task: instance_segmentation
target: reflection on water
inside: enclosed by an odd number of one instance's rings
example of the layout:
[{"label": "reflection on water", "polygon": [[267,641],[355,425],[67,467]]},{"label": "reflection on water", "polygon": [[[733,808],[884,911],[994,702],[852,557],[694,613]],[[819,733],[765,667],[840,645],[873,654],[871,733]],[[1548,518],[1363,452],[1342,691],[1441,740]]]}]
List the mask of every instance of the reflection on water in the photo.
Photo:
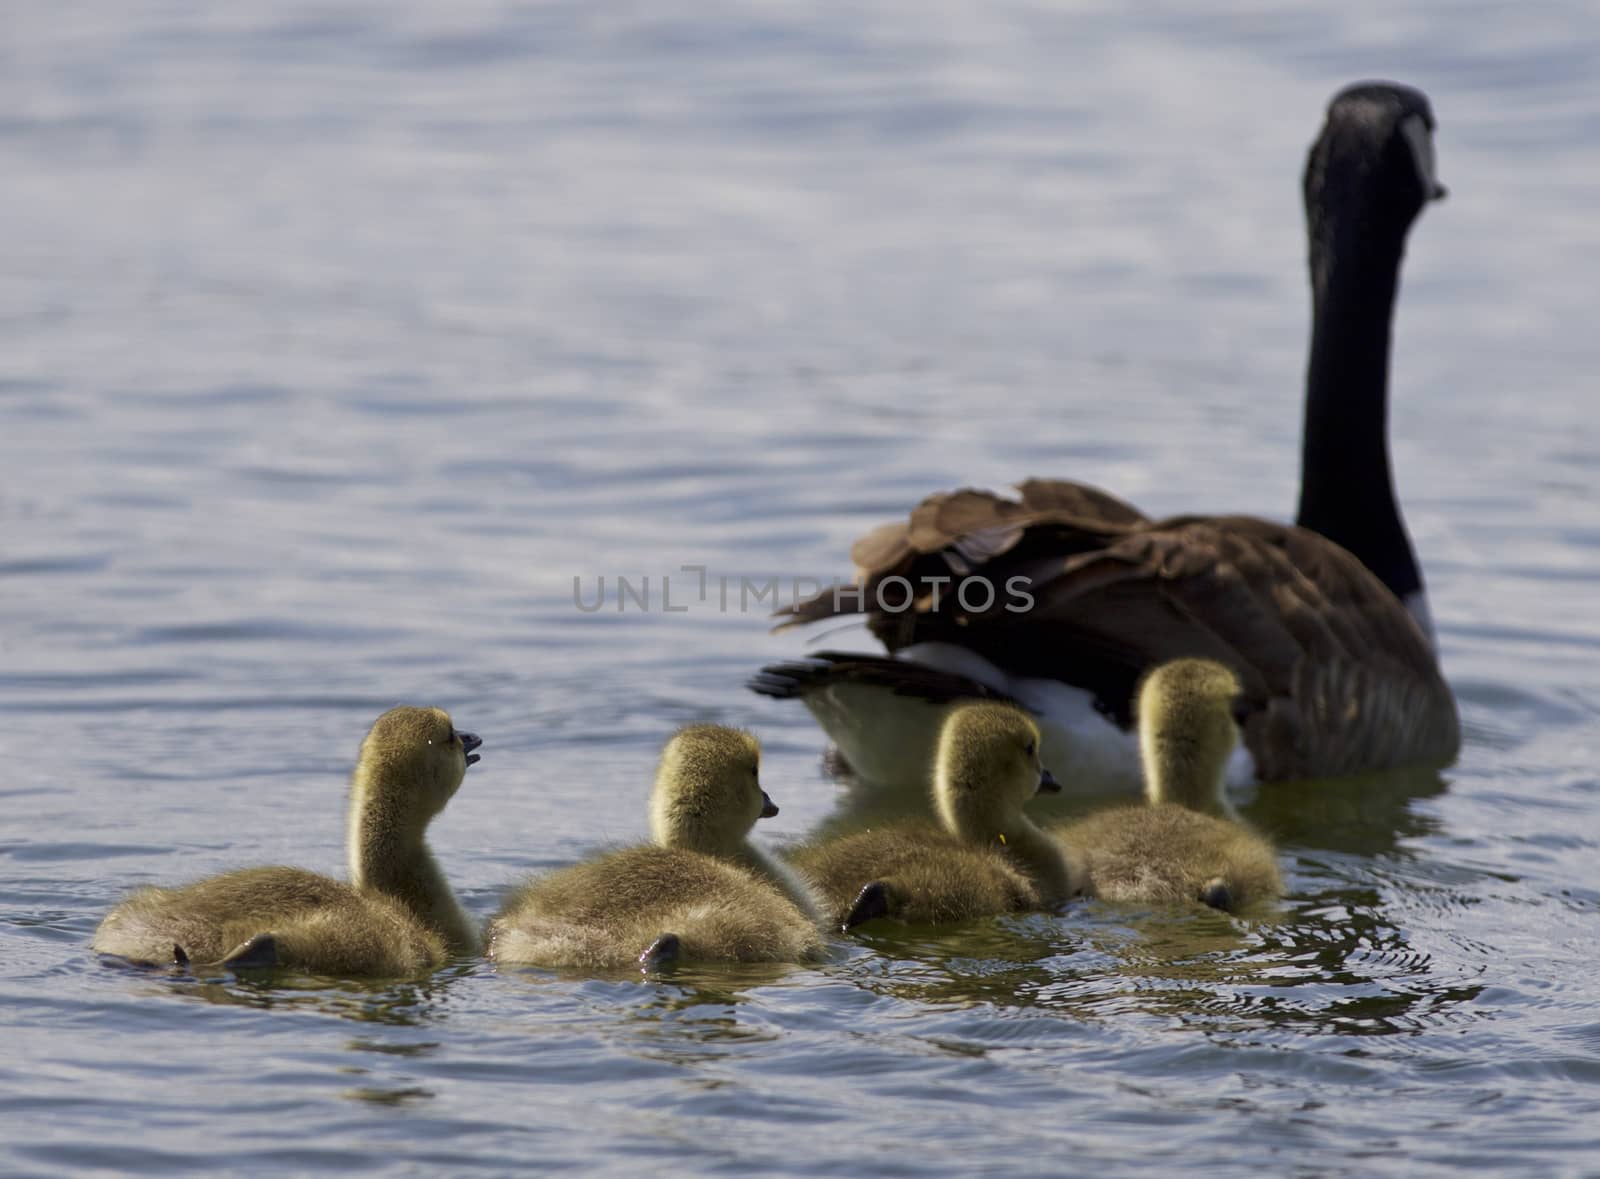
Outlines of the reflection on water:
[{"label": "reflection on water", "polygon": [[850,973],[860,984],[880,993],[918,1002],[1046,1010],[1076,1019],[1108,1021],[1132,1014],[1180,1017],[1185,1026],[1298,1035],[1354,1033],[1368,1035],[1415,1031],[1449,1020],[1481,994],[1482,984],[1448,985],[1434,977],[1428,956],[1409,945],[1404,932],[1386,920],[1376,895],[1351,887],[1297,900],[1284,921],[1244,922],[1215,913],[1119,913],[1097,902],[1082,902],[1062,917],[1011,919],[978,929],[933,932],[875,927],[860,940],[891,962],[873,961]]},{"label": "reflection on water", "polygon": [[[1595,649],[1596,488],[1592,232],[1600,26],[1580,12],[1367,4],[1277,14],[1231,5],[925,7],[889,0],[854,6],[383,5],[332,14],[315,0],[11,7],[0,140],[7,247],[0,310],[0,1173],[434,1173],[658,1170],[851,1176],[1154,1170],[1360,1175],[1593,1170],[1600,1078]],[[1467,739],[1460,763],[1442,772],[1261,787],[1244,813],[1279,843],[1291,893],[1270,921],[1088,904],[952,929],[869,928],[820,965],[588,977],[465,964],[422,982],[379,984],[116,969],[86,948],[99,917],[131,889],[263,862],[339,871],[346,775],[370,717],[400,700],[439,703],[486,739],[484,758],[433,834],[463,901],[486,917],[515,878],[642,837],[654,757],[674,725],[709,719],[756,730],[781,812],[757,832],[776,845],[926,811],[926,794],[841,788],[817,772],[823,739],[806,712],[743,691],[753,668],[804,652],[801,636],[768,634],[768,608],[577,612],[571,579],[681,576],[685,565],[762,582],[843,574],[851,540],[934,489],[1054,475],[1109,486],[1156,515],[1207,507],[1285,515],[1293,502],[1307,311],[1298,176],[1322,106],[1338,84],[1378,74],[1421,84],[1438,112],[1440,169],[1453,192],[1411,236],[1394,344],[1393,459]],[[1067,795],[1037,812],[1065,818],[1099,802]]]},{"label": "reflection on water", "polygon": [[[745,992],[780,981],[805,968],[793,964],[756,962],[752,963],[673,963],[648,972],[651,981],[663,981],[675,989],[684,988],[688,1002],[731,1002]],[[604,979],[618,984],[640,980],[646,974],[637,967],[622,967],[612,971],[584,971],[526,966],[498,966],[497,970],[503,978],[519,984],[537,987],[559,987],[560,983],[586,979]]]},{"label": "reflection on water", "polygon": [[[183,979],[167,984],[159,991],[220,1006],[239,1006],[262,1010],[284,1009],[322,1014],[358,1022],[407,1027],[422,1026],[434,1021],[437,1002],[449,987],[448,970],[425,984],[365,983],[352,980],[321,980],[281,970],[238,975],[227,974],[210,981]],[[416,1046],[406,1045],[404,1051],[414,1051]],[[377,1050],[363,1045],[363,1050]]]},{"label": "reflection on water", "polygon": [[1241,813],[1285,847],[1368,856],[1394,852],[1406,841],[1438,833],[1441,822],[1415,805],[1416,800],[1433,798],[1443,793],[1448,785],[1439,772],[1431,770],[1392,771],[1332,782],[1273,783],[1261,785]]},{"label": "reflection on water", "polygon": [[355,1087],[344,1091],[342,1095],[353,1100],[388,1106],[401,1106],[413,1101],[434,1097],[433,1091],[417,1087],[390,1089],[368,1088]]}]

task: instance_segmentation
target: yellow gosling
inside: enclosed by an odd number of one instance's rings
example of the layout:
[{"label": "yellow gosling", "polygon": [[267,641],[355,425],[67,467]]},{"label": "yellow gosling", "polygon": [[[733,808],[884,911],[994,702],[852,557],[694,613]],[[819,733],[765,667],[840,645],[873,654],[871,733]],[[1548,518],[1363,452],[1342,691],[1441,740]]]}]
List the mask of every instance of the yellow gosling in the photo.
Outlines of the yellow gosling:
[{"label": "yellow gosling", "polygon": [[1224,769],[1239,737],[1232,713],[1240,688],[1234,673],[1219,663],[1200,659],[1181,659],[1161,665],[1143,680],[1138,696],[1137,712],[1147,805],[1114,808],[1067,825],[1059,835],[1087,872],[1090,893],[1111,901],[1166,904],[1198,902],[1235,912],[1282,895],[1283,886],[1273,845],[1237,818],[1225,795]]},{"label": "yellow gosling", "polygon": [[1061,789],[1039,762],[1039,734],[1031,718],[1009,706],[983,703],[955,707],[941,726],[932,790],[938,824],[906,823],[867,830],[796,850],[791,860],[816,883],[826,899],[830,917],[846,929],[880,915],[915,923],[944,923],[1054,905],[1081,890],[1084,876],[1072,867],[1059,844],[1029,820],[1022,808],[1036,793]]},{"label": "yellow gosling", "polygon": [[479,737],[455,730],[448,713],[436,708],[398,707],[380,716],[364,739],[352,783],[348,819],[349,883],[292,867],[255,867],[227,873],[176,888],[143,888],[112,910],[98,928],[91,945],[96,951],[144,963],[172,963],[241,968],[277,966],[336,976],[405,976],[441,966],[451,955],[472,954],[480,948],[474,925],[461,908],[425,842],[426,829],[458,790],[468,765],[478,761]]},{"label": "yellow gosling", "polygon": [[697,725],[678,732],[663,750],[650,807],[653,844],[621,849],[535,879],[518,889],[488,926],[489,955],[499,963],[582,969],[613,969],[640,963],[648,970],[679,961],[798,962],[818,958],[825,948],[817,926],[818,905],[808,885],[791,869],[748,841],[756,820],[779,813],[759,781],[760,747],[751,734],[719,726]]}]

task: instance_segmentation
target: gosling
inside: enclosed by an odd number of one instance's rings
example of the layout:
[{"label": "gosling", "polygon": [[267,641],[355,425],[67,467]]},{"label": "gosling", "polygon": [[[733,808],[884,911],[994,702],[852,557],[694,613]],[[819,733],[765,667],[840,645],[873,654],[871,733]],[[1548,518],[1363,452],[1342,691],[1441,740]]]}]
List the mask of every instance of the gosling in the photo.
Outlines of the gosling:
[{"label": "gosling", "polygon": [[1060,791],[1060,786],[1039,760],[1039,732],[1031,719],[1011,706],[982,703],[955,707],[942,724],[936,752],[933,795],[938,824],[906,823],[863,831],[795,851],[791,861],[815,881],[827,901],[829,917],[846,930],[873,918],[886,916],[909,923],[939,924],[1053,906],[1082,890],[1084,875],[1073,868],[1060,845],[1025,816],[1022,806],[1037,793]]},{"label": "gosling", "polygon": [[140,963],[250,968],[285,967],[328,976],[409,976],[439,967],[451,956],[476,953],[480,946],[475,925],[461,908],[426,843],[425,828],[457,792],[467,767],[479,760],[480,737],[454,728],[448,713],[436,708],[397,707],[381,715],[363,740],[352,782],[347,823],[349,884],[294,867],[254,867],[231,872],[172,889],[149,887],[135,893],[108,914],[93,937],[94,950]]},{"label": "gosling", "polygon": [[759,781],[760,746],[751,734],[721,726],[697,725],[680,730],[664,747],[650,806],[652,843],[604,853],[584,863],[534,879],[518,889],[488,926],[489,955],[499,963],[602,971],[639,964],[647,970],[688,961],[797,962],[818,958],[823,950],[816,898],[799,875],[747,840],[756,820],[779,813]]},{"label": "gosling", "polygon": [[1239,819],[1225,796],[1224,772],[1239,735],[1231,713],[1241,686],[1231,670],[1209,659],[1181,659],[1159,666],[1144,679],[1137,698],[1140,747],[1147,805],[1115,808],[1069,824],[1060,836],[1087,869],[1090,893],[1111,901],[1168,904],[1198,902],[1232,913],[1282,895],[1283,887],[1273,846]]}]

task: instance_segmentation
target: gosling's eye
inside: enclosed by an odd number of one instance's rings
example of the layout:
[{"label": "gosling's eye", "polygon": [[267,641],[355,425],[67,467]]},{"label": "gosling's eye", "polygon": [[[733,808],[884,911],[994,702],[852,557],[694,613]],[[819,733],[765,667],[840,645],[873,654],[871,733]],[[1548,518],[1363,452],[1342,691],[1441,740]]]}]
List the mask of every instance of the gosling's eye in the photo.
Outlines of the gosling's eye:
[{"label": "gosling's eye", "polygon": [[1030,757],[1034,756],[1036,752],[1036,742],[1031,740],[1025,745],[1024,750],[1025,754]]}]

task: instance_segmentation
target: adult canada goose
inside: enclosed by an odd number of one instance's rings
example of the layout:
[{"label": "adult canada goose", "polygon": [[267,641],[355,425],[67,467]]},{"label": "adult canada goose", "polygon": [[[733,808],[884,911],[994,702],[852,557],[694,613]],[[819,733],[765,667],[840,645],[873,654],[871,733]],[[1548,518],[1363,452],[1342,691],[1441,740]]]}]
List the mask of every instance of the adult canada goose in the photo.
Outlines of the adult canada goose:
[{"label": "adult canada goose", "polygon": [[449,955],[478,952],[477,926],[462,910],[426,844],[425,829],[456,792],[482,740],[454,728],[448,714],[437,708],[397,707],[379,717],[363,741],[351,788],[348,819],[349,883],[292,867],[255,867],[227,873],[173,889],[144,888],[113,909],[96,930],[93,949],[139,962],[254,967],[285,966],[325,975],[406,975],[442,965]]},{"label": "adult canada goose", "polygon": [[1223,773],[1238,736],[1231,713],[1239,682],[1229,669],[1210,660],[1182,659],[1161,665],[1147,676],[1138,693],[1138,728],[1148,805],[1113,807],[1064,826],[1056,833],[1087,872],[1087,892],[1106,900],[1163,904],[1195,902],[1235,912],[1283,893],[1274,847],[1236,817],[1226,797]]},{"label": "adult canada goose", "polygon": [[825,896],[830,918],[847,929],[873,917],[887,916],[914,923],[945,923],[1053,905],[1082,890],[1083,874],[1072,867],[1059,843],[1035,826],[1022,809],[1036,793],[1059,791],[1060,786],[1039,760],[1039,730],[1025,714],[1007,705],[977,703],[955,706],[941,728],[933,781],[933,797],[939,825],[910,821],[873,828],[797,849],[791,858]]},{"label": "adult canada goose", "polygon": [[1304,174],[1313,310],[1297,525],[1239,516],[1181,516],[1157,521],[1093,486],[1063,481],[1029,479],[1014,499],[969,489],[929,496],[903,521],[876,528],[853,548],[860,590],[825,591],[791,608],[782,626],[860,614],[894,658],[833,652],[767,667],[750,682],[757,693],[805,700],[855,772],[866,780],[910,780],[926,772],[936,718],[948,700],[970,696],[1010,699],[1039,716],[1049,763],[1065,778],[1134,782],[1138,771],[1130,699],[1141,674],[1156,664],[1184,656],[1209,657],[1234,669],[1243,687],[1238,707],[1245,740],[1229,780],[1325,777],[1398,766],[1447,763],[1460,747],[1457,708],[1437,665],[1422,578],[1393,495],[1386,434],[1390,325],[1406,233],[1426,202],[1445,194],[1435,178],[1430,105],[1420,91],[1386,82],[1352,85],[1334,98]]},{"label": "adult canada goose", "polygon": [[676,961],[803,961],[822,954],[817,903],[807,884],[793,871],[747,840],[755,821],[779,813],[759,782],[759,745],[750,734],[720,726],[698,725],[679,731],[664,748],[651,803],[652,844],[617,850],[535,879],[518,889],[489,924],[489,955],[500,963],[560,968],[607,969],[642,963],[647,969]]}]

